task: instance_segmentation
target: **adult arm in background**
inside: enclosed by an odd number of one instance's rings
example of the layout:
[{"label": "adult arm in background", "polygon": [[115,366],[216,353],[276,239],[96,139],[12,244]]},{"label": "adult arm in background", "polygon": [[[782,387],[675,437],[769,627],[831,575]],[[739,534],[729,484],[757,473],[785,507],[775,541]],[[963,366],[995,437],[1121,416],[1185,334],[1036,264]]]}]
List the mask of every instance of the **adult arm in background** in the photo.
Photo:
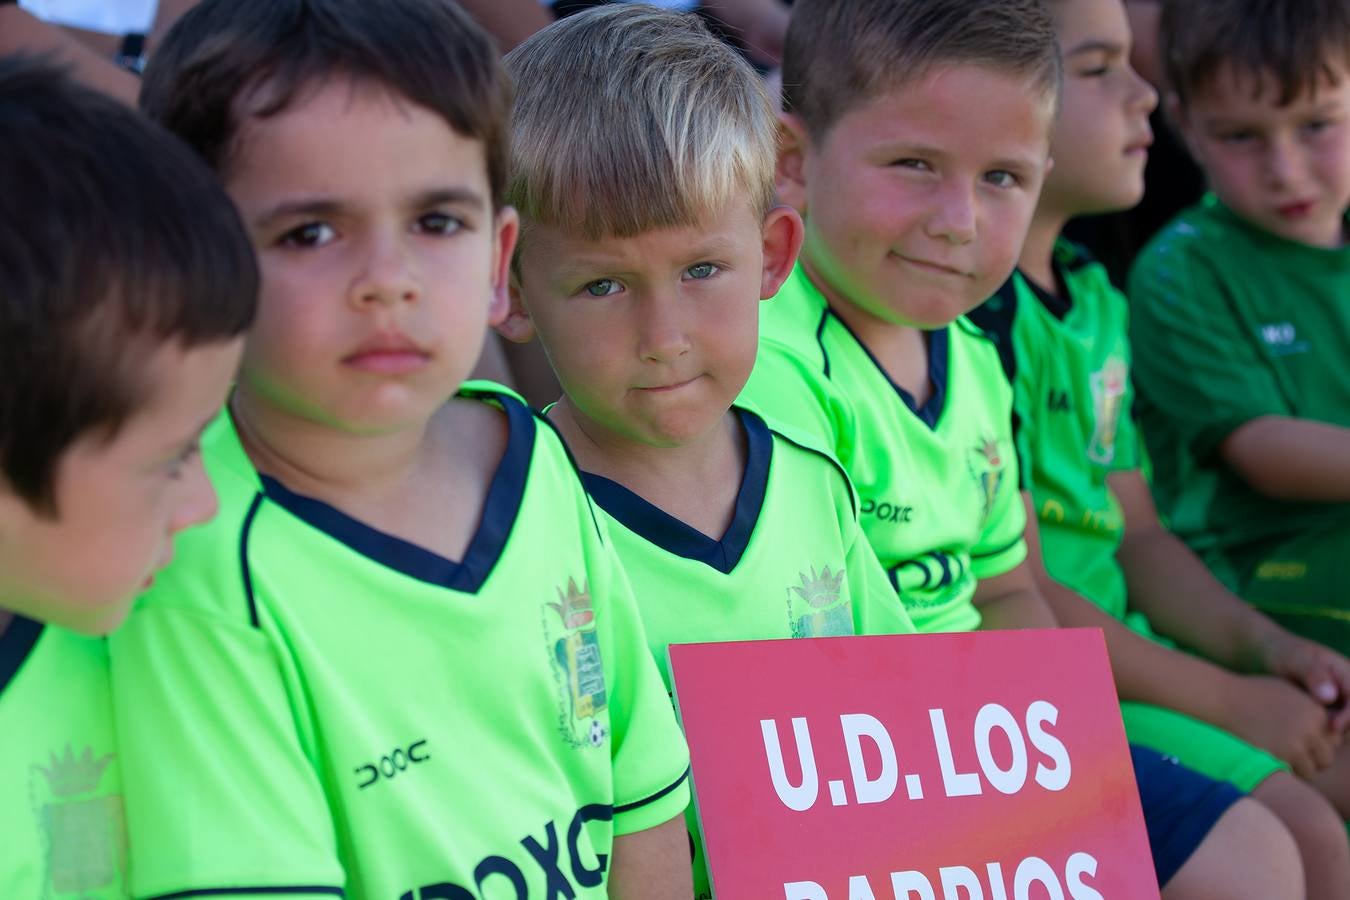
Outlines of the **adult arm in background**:
[{"label": "adult arm in background", "polygon": [[48,57],[71,68],[73,74],[80,80],[113,96],[131,106],[135,106],[140,84],[135,76],[119,67],[109,58],[104,57],[58,26],[47,24],[14,4],[0,5],[0,55],[20,53]]}]

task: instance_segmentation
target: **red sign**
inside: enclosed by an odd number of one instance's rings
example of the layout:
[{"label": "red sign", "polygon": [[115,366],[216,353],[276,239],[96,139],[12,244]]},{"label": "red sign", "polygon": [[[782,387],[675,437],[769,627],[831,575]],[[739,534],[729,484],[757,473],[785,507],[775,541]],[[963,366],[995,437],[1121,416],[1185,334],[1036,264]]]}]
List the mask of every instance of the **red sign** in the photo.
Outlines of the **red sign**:
[{"label": "red sign", "polygon": [[676,645],[669,648],[672,677],[691,752],[696,799],[714,890],[721,900],[1157,900],[1159,895],[1103,637],[1096,628],[897,636],[878,636]]}]

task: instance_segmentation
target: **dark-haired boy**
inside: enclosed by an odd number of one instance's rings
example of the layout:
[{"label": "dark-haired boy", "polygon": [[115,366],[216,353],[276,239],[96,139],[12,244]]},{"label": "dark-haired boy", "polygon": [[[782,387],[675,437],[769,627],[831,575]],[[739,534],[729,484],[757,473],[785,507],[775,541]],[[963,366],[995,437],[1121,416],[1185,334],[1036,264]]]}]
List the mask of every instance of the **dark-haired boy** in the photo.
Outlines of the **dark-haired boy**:
[{"label": "dark-haired boy", "polygon": [[1172,113],[1214,193],[1176,219],[1140,255],[1129,278],[1140,420],[1155,468],[1154,493],[1171,526],[1230,589],[1296,631],[1350,654],[1350,582],[1344,563],[1350,552],[1350,303],[1350,247],[1346,246],[1344,216],[1350,201],[1350,2],[1335,0],[1277,3],[1264,0],[1220,0],[1214,3],[1171,2],[1164,6],[1161,38]]},{"label": "dark-haired boy", "polygon": [[208,0],[183,16],[147,70],[143,106],[215,164],[251,232],[263,275],[260,308],[229,409],[208,434],[203,450],[221,495],[222,513],[148,594],[112,647],[118,731],[126,756],[148,764],[126,780],[137,894],[291,894],[418,899],[535,896],[687,898],[687,753],[649,653],[630,591],[558,435],[519,400],[490,385],[464,387],[489,323],[504,316],[517,217],[503,203],[510,87],[494,46],[457,6],[440,0]]},{"label": "dark-haired boy", "polygon": [[7,139],[0,161],[0,445],[0,807],[0,896],[122,898],[128,891],[120,757],[115,748],[105,634],[122,623],[133,598],[170,559],[176,533],[213,515],[216,500],[197,456],[198,437],[222,403],[242,351],[240,336],[255,312],[257,275],[249,244],[233,208],[207,168],[176,140],[110,98],[76,84],[44,63],[0,58],[0,131]]},{"label": "dark-haired boy", "polygon": [[[1056,165],[1046,180],[1014,277],[970,317],[997,340],[1014,396],[1015,426],[1033,562],[1042,590],[1062,623],[1104,629],[1129,737],[1246,791],[1269,811],[1246,809],[1249,822],[1276,815],[1292,834],[1302,855],[1310,897],[1341,897],[1350,889],[1350,846],[1334,809],[1312,786],[1289,771],[1311,778],[1336,757],[1340,726],[1326,712],[1350,687],[1350,662],[1325,647],[1291,634],[1228,593],[1160,522],[1143,474],[1132,405],[1127,305],[1098,262],[1059,235],[1073,217],[1119,210],[1140,199],[1155,92],[1129,67],[1130,33],[1121,0],[1052,0],[1066,67],[1062,109],[1051,146]],[[1272,897],[1281,883],[1278,850],[1288,842],[1282,834],[1262,855],[1243,856],[1211,874],[1212,890],[1224,897]]]},{"label": "dark-haired boy", "polygon": [[[1023,537],[1025,524],[1012,431],[1012,398],[995,343],[962,316],[996,290],[1014,268],[1047,170],[1060,73],[1054,19],[1038,0],[800,0],[794,7],[784,68],[786,137],[779,154],[778,189],[804,216],[807,232],[799,265],[784,287],[762,308],[760,354],[746,394],[770,415],[817,434],[842,460],[862,497],[865,530],[921,632],[1056,625],[1035,581]],[[1237,790],[1177,766],[1150,750],[1134,748],[1134,761],[1158,877],[1169,898],[1208,896],[1208,876],[1233,852],[1245,852],[1262,838],[1227,814],[1239,800]]]}]

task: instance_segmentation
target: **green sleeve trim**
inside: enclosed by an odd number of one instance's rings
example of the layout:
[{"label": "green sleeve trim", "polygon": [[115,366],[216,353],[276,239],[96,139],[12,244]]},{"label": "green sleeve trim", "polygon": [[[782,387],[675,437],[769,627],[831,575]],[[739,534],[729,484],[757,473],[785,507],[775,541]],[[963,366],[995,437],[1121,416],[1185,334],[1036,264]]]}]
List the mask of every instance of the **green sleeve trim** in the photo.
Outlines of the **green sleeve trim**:
[{"label": "green sleeve trim", "polygon": [[227,887],[192,889],[147,897],[146,900],[179,900],[185,898],[219,896],[247,896],[312,895],[345,897],[342,887],[328,886],[302,885],[304,886],[273,886]]},{"label": "green sleeve trim", "polygon": [[648,805],[655,802],[679,788],[689,778],[690,770],[687,766],[683,773],[674,782],[657,792],[645,798],[631,803],[616,805],[613,812],[617,815],[622,814]]}]

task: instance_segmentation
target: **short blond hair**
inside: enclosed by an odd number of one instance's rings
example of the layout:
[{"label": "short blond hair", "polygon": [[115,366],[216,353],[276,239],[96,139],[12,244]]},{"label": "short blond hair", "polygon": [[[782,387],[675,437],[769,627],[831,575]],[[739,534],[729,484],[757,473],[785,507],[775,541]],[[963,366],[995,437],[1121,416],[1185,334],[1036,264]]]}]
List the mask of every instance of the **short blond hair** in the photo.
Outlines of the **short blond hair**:
[{"label": "short blond hair", "polygon": [[736,196],[747,196],[760,217],[773,206],[777,124],[772,102],[752,67],[734,50],[714,37],[697,16],[671,13],[646,6],[627,4],[596,8],[561,20],[540,31],[505,57],[517,86],[512,121],[512,159],[506,199],[519,210],[525,227],[540,223],[575,231],[592,240],[634,236],[654,229],[689,226],[725,208]]}]

